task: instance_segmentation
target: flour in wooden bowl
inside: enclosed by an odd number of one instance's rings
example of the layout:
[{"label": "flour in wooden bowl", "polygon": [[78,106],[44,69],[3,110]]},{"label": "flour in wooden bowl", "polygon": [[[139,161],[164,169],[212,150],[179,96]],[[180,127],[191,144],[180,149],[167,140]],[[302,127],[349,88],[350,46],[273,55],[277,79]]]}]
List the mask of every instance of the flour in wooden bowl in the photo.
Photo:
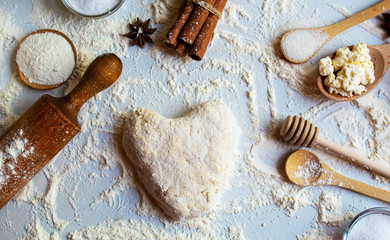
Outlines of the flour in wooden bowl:
[{"label": "flour in wooden bowl", "polygon": [[50,32],[46,32],[44,33],[39,33],[33,34],[26,38],[21,44],[16,55],[16,62],[19,69],[28,80],[30,83],[34,83],[40,85],[56,85],[64,83],[71,75],[75,67],[75,56],[71,45],[65,38],[58,34]]}]

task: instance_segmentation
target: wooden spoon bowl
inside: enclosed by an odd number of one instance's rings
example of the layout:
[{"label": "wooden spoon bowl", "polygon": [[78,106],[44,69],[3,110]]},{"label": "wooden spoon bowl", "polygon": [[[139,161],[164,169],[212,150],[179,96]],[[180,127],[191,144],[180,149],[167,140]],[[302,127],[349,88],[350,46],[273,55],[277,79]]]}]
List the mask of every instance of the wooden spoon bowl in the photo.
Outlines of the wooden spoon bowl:
[{"label": "wooden spoon bowl", "polygon": [[311,185],[318,185],[319,180],[323,172],[323,168],[322,163],[318,157],[309,151],[303,150],[298,150],[289,156],[286,163],[285,167],[286,173],[289,179],[293,182],[298,185],[304,186]]},{"label": "wooden spoon bowl", "polygon": [[[367,94],[373,90],[379,83],[382,79],[388,69],[390,65],[390,43],[385,45],[369,45],[368,47],[372,62],[373,62],[375,79],[373,83],[365,85],[366,91],[359,95],[353,94],[353,96],[349,97],[342,96],[336,93],[329,93],[326,86],[325,87],[324,81],[326,77],[319,75],[317,79],[317,84],[322,94],[326,97],[332,100],[337,101],[350,101],[355,100]],[[332,60],[335,56],[335,53],[329,56]],[[352,50],[352,45],[348,47]]]},{"label": "wooden spoon bowl", "polygon": [[331,185],[345,188],[371,197],[390,203],[390,192],[386,191],[346,177],[335,171],[328,166],[323,162],[312,152],[305,150],[298,150],[289,156],[286,163],[285,168],[288,178],[294,183],[298,185],[305,186],[327,185]]},{"label": "wooden spoon bowl", "polygon": [[[49,85],[38,84],[36,83],[30,82],[20,69],[16,61],[16,56],[18,52],[18,51],[25,40],[29,37],[35,34],[38,34],[50,32],[61,36],[71,45],[75,60],[75,65],[76,67],[77,61],[77,51],[73,43],[70,38],[63,33],[59,31],[51,29],[42,29],[31,33],[24,38],[19,44],[17,49],[15,53],[15,61],[16,71],[21,80],[27,85],[32,88],[42,90],[47,90],[56,88],[64,84],[69,78],[63,82],[59,84]],[[70,76],[74,74],[75,68],[74,68]]]}]

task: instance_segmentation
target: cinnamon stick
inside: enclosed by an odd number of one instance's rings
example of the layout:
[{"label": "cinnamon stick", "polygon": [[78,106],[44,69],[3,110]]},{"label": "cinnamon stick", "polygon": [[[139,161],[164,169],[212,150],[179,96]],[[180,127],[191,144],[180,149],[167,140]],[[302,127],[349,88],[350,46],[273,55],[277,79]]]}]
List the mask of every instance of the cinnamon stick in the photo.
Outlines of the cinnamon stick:
[{"label": "cinnamon stick", "polygon": [[[219,19],[220,18],[213,14],[209,14],[197,37],[196,38],[190,50],[189,55],[192,59],[199,61],[202,60],[203,57],[206,51],[211,38],[219,20]],[[222,12],[227,2],[227,0],[217,0],[217,1],[214,6],[214,7],[217,11]]]},{"label": "cinnamon stick", "polygon": [[[206,20],[209,15],[211,15],[208,10],[198,5],[196,5],[191,15],[181,32],[179,36],[179,39],[188,44],[192,45],[194,41]],[[204,2],[212,6],[215,4],[216,0],[204,0]]]},{"label": "cinnamon stick", "polygon": [[189,47],[186,43],[182,42],[179,42],[176,47],[175,51],[181,56],[185,56],[184,55],[187,51],[187,50]]},{"label": "cinnamon stick", "polygon": [[165,39],[164,40],[165,44],[169,47],[171,48],[175,48],[178,44],[178,37],[185,24],[193,11],[194,7],[195,7],[195,3],[190,0],[186,0],[183,5],[182,9],[177,18],[175,22],[167,34]]}]

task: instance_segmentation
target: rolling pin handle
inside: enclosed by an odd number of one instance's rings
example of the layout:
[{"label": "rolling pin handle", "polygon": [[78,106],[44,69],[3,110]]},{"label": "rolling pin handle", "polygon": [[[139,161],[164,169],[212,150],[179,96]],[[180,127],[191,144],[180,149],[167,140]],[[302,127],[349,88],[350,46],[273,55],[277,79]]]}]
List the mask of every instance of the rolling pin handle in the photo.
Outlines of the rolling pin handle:
[{"label": "rolling pin handle", "polygon": [[81,79],[74,89],[66,96],[57,100],[56,103],[57,107],[71,120],[78,125],[77,117],[79,111],[85,102],[98,93],[104,90],[112,85],[120,76],[122,71],[123,65],[120,59],[114,54],[108,53],[110,54],[104,54],[96,58],[89,66]]}]

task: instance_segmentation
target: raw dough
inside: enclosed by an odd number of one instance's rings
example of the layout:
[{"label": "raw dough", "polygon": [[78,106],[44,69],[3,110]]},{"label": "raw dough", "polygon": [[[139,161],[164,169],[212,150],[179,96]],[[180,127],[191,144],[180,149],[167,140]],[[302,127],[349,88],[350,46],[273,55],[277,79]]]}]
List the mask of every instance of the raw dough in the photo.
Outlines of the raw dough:
[{"label": "raw dough", "polygon": [[181,118],[175,119],[169,119],[161,116],[149,109],[139,108],[133,112],[129,120],[125,125],[123,137],[123,147],[128,157],[135,166],[135,170],[146,191],[154,198],[165,213],[174,220],[185,218],[192,218],[197,217],[211,210],[216,203],[221,189],[234,165],[234,152],[236,144],[239,138],[240,130],[233,115],[229,109],[220,102],[206,102],[198,106],[188,114]]}]

